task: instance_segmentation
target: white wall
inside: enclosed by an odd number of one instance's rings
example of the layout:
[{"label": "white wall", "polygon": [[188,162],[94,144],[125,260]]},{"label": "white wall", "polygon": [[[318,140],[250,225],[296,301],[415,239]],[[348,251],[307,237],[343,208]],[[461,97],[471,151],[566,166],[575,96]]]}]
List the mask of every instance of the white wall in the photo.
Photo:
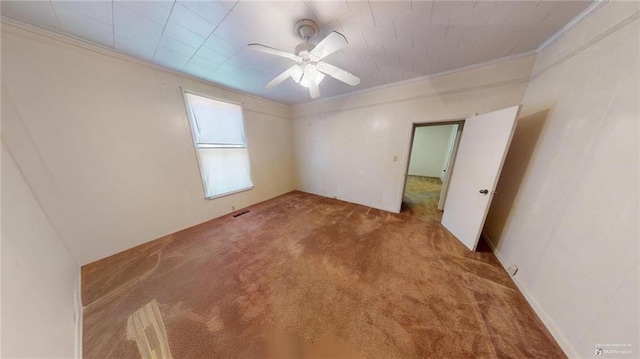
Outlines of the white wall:
[{"label": "white wall", "polygon": [[489,112],[521,103],[534,61],[532,55],[459,72],[337,98],[300,105],[293,107],[296,169],[298,176],[298,189],[308,192],[361,204],[389,211],[398,212],[400,208],[407,165],[412,124],[460,119],[478,113]]},{"label": "white wall", "polygon": [[80,269],[48,220],[19,171],[14,161],[3,144],[2,149],[1,167],[2,175],[1,181],[2,197],[1,203],[2,223],[1,287],[2,291],[1,349],[0,356],[4,358],[67,358],[78,357],[77,326],[76,317],[80,315],[76,305]]},{"label": "white wall", "polygon": [[633,344],[633,354],[604,357],[636,357],[640,356],[639,239],[638,223],[639,175],[639,53],[640,15],[638,2],[610,2],[579,23],[539,55],[524,101],[524,107],[485,227],[485,232],[496,247],[495,252],[504,265],[516,264],[520,268],[515,280],[569,356],[583,358],[595,356],[596,344]]},{"label": "white wall", "polygon": [[440,178],[446,168],[449,151],[452,140],[452,130],[456,127],[453,125],[443,125],[439,126],[432,126],[416,127],[414,135],[408,173],[410,175],[434,177]]},{"label": "white wall", "polygon": [[[2,136],[47,216],[78,262],[84,264],[230,212],[233,205],[237,209],[289,192],[295,188],[290,107],[244,95],[150,66],[112,52],[47,33],[43,36],[2,24]],[[180,87],[217,98],[244,103],[246,131],[249,145],[254,190],[213,200],[205,200]]]}]

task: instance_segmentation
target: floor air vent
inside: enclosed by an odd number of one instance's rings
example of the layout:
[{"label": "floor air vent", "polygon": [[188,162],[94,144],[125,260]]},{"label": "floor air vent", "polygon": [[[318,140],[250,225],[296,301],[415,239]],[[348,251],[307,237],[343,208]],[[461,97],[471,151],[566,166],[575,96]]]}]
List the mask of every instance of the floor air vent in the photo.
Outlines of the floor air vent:
[{"label": "floor air vent", "polygon": [[245,210],[247,211],[243,211],[232,216],[235,218],[236,218],[247,213],[249,213],[249,210]]}]

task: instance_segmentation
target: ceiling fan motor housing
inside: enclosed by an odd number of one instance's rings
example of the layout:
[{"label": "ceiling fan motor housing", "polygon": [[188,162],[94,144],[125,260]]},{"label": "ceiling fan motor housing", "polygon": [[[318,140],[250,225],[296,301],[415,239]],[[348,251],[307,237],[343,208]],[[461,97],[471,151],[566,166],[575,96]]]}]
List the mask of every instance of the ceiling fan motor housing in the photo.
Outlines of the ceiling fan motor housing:
[{"label": "ceiling fan motor housing", "polygon": [[312,44],[307,42],[303,42],[296,46],[295,50],[295,54],[300,57],[304,60],[310,60],[310,53],[315,47],[316,46]]}]

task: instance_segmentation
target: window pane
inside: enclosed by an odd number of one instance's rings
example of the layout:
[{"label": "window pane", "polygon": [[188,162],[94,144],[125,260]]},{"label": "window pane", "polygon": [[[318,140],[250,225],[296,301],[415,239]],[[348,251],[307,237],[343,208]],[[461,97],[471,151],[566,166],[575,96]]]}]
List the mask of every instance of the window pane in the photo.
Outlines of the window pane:
[{"label": "window pane", "polygon": [[253,187],[250,175],[250,167],[248,151],[246,148],[230,148],[228,149],[198,149],[202,174],[206,190],[206,197],[212,197]]},{"label": "window pane", "polygon": [[242,116],[242,109],[239,105],[217,101],[197,95],[186,93],[186,96],[193,114],[196,127],[194,130],[197,144],[245,145]]}]

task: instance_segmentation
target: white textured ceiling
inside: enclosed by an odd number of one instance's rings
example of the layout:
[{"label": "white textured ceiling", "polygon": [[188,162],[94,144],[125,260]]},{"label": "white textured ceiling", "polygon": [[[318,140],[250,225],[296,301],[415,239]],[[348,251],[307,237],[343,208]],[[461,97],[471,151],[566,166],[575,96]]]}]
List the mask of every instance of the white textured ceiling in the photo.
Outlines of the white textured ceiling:
[{"label": "white textured ceiling", "polygon": [[248,50],[246,44],[259,43],[291,52],[301,40],[292,29],[297,20],[307,18],[316,21],[320,27],[320,33],[312,42],[317,42],[332,30],[343,33],[349,41],[347,47],[327,57],[326,61],[361,77],[360,86],[352,87],[328,77],[320,84],[321,98],[328,97],[454,69],[535,49],[592,3],[589,1],[305,1],[49,1],[3,1],[0,9],[3,16],[48,29],[58,33],[73,35],[153,63],[235,89],[287,104],[303,103],[311,101],[308,91],[289,79],[271,90],[263,88],[267,82],[293,64],[290,60]]}]

